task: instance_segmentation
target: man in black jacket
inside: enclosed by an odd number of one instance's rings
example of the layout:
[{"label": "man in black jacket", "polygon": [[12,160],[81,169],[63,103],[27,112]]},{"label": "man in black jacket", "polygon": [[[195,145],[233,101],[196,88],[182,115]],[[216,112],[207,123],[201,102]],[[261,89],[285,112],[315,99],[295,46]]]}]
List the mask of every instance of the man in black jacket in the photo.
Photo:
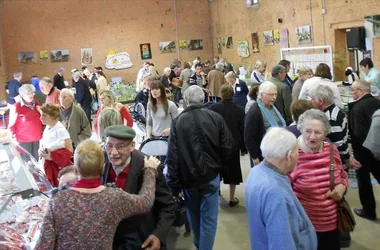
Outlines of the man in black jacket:
[{"label": "man in black jacket", "polygon": [[57,74],[54,76],[53,81],[54,87],[55,87],[60,90],[61,90],[66,87],[65,84],[63,73],[64,69],[65,68],[61,67],[57,70]]},{"label": "man in black jacket", "polygon": [[[145,248],[152,250],[166,249],[166,240],[168,232],[175,218],[175,203],[169,188],[161,171],[158,171],[156,182],[155,201],[151,211],[142,215],[132,217],[121,222],[118,227],[114,238],[113,249],[134,250],[141,249],[141,244]],[[139,151],[134,149],[135,145],[134,141],[135,133],[133,129],[123,125],[109,126],[104,132],[107,138],[104,148],[106,152],[105,163],[105,168],[102,179],[103,184],[108,183],[114,183],[120,188],[131,194],[138,194],[141,188],[143,176],[144,159],[145,155]]]},{"label": "man in black jacket", "polygon": [[180,195],[181,188],[187,201],[189,221],[194,234],[193,243],[198,249],[207,250],[212,250],[217,227],[218,207],[220,182],[220,178],[219,174],[223,163],[227,160],[231,153],[233,145],[233,138],[222,116],[213,111],[207,109],[202,106],[205,97],[203,91],[199,86],[193,85],[188,88],[184,94],[184,100],[187,107],[172,123],[169,140],[169,145],[166,163],[168,167],[168,183],[172,190],[174,196]]},{"label": "man in black jacket", "polygon": [[362,167],[357,170],[358,187],[359,191],[359,196],[363,209],[354,209],[355,215],[372,220],[376,220],[376,203],[371,182],[370,172],[380,184],[380,161],[376,160],[370,150],[364,147],[363,144],[366,138],[370,128],[372,116],[376,110],[380,109],[380,101],[371,95],[371,84],[363,80],[357,80],[352,85],[351,90],[352,96],[355,102],[349,103],[349,131],[351,135],[351,139],[354,156],[360,163]]},{"label": "man in black jacket", "polygon": [[82,108],[85,112],[88,119],[91,125],[91,110],[92,98],[90,90],[89,82],[82,78],[80,72],[78,71],[72,74],[73,81],[75,82],[75,90],[76,88],[75,98],[77,102],[78,106],[82,107]]}]

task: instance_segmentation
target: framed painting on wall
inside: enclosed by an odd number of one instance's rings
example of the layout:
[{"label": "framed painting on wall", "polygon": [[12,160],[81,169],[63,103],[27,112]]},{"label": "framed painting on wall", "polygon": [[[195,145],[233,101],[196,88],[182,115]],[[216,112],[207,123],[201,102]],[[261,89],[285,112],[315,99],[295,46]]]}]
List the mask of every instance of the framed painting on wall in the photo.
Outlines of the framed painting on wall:
[{"label": "framed painting on wall", "polygon": [[196,40],[188,40],[187,42],[188,50],[203,50],[203,41],[200,39]]},{"label": "framed painting on wall", "polygon": [[230,49],[233,48],[233,41],[232,37],[225,37],[226,48]]},{"label": "framed painting on wall", "polygon": [[152,55],[150,43],[143,43],[145,44],[140,44],[140,51],[141,59],[144,60],[148,59],[152,59]]},{"label": "framed painting on wall", "polygon": [[175,41],[166,41],[164,42],[159,42],[159,46],[161,54],[162,53],[172,53],[176,52],[176,45]]},{"label": "framed painting on wall", "polygon": [[81,48],[81,61],[82,65],[92,65],[93,61],[93,49],[91,48]]},{"label": "framed painting on wall", "polygon": [[41,50],[40,53],[40,61],[46,61],[48,60],[48,56],[49,56],[48,50]]},{"label": "framed painting on wall", "polygon": [[273,37],[274,43],[280,43],[280,33],[279,29],[274,29],[273,32]]},{"label": "framed painting on wall", "polygon": [[306,25],[302,26],[297,26],[296,29],[296,36],[297,44],[308,44],[312,43],[311,30],[311,26],[309,25]]},{"label": "framed painting on wall", "polygon": [[187,40],[179,40],[179,49],[187,49]]},{"label": "framed painting on wall", "polygon": [[58,49],[56,50],[50,50],[51,62],[68,62],[69,60],[69,50],[67,49]]},{"label": "framed painting on wall", "polygon": [[266,30],[268,31],[263,31],[264,41],[264,45],[274,45],[273,31],[271,30]]},{"label": "framed painting on wall", "polygon": [[283,48],[287,48],[289,47],[288,30],[287,28],[282,28],[280,31],[280,47]]},{"label": "framed painting on wall", "polygon": [[24,64],[36,63],[36,52],[19,52],[18,55],[18,62]]},{"label": "framed painting on wall", "polygon": [[252,46],[252,52],[255,53],[259,53],[260,51],[259,46],[259,42],[258,33],[256,32],[251,34]]},{"label": "framed painting on wall", "polygon": [[[365,27],[369,27],[370,28],[369,33],[373,32],[372,33],[372,36],[376,38],[379,38],[380,36],[380,15],[376,15],[372,16],[366,16],[365,19]],[[368,35],[365,36],[368,37]]]},{"label": "framed painting on wall", "polygon": [[218,54],[222,54],[222,46],[221,37],[217,37],[217,48]]}]

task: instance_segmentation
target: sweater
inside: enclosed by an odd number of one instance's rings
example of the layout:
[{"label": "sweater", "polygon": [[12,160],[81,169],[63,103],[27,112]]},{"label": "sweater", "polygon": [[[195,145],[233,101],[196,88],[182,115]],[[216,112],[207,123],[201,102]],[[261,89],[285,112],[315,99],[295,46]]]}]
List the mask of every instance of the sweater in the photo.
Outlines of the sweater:
[{"label": "sweater", "polygon": [[57,89],[61,90],[66,87],[64,82],[64,78],[63,74],[62,76],[57,73],[54,77],[53,79],[53,83],[54,87],[59,88]]},{"label": "sweater", "polygon": [[74,249],[82,249],[111,250],[114,236],[119,222],[123,219],[138,214],[147,213],[152,206],[154,198],[155,176],[156,170],[145,170],[143,183],[139,195],[133,195],[116,188],[106,188],[102,191],[97,193],[85,193],[70,189],[60,191],[51,198],[42,224],[41,235],[35,248],[37,250],[45,250],[55,249],[59,250]]},{"label": "sweater", "polygon": [[47,104],[51,103],[55,104],[60,105],[59,96],[60,98],[60,90],[55,87],[53,87],[48,95],[47,95],[45,103]]},{"label": "sweater", "polygon": [[284,175],[275,171],[267,166],[264,161],[251,170],[248,176],[245,192],[246,208],[248,219],[249,232],[251,243],[251,249],[258,250],[313,250],[317,249],[317,238],[314,228],[301,204],[294,194],[290,185],[289,179]]},{"label": "sweater", "polygon": [[172,120],[174,120],[178,115],[178,110],[176,105],[172,101],[168,100],[168,115],[166,115],[164,110],[163,107],[161,107],[157,108],[156,112],[153,112],[151,108],[151,103],[148,103],[147,110],[147,117],[146,121],[147,121],[146,125],[152,127],[152,135],[155,136],[161,136],[162,133],[164,129],[170,128]]},{"label": "sweater", "polygon": [[[125,106],[122,106],[119,110],[120,115],[121,119],[123,125],[127,125],[129,127],[133,127],[133,117]],[[94,124],[94,132],[98,134],[98,130],[100,114],[102,110],[102,108],[99,108],[97,112]],[[120,105],[122,105],[121,103]]]},{"label": "sweater", "polygon": [[[330,176],[329,172],[330,158],[330,144],[323,141],[323,151],[319,153],[310,153],[299,149],[299,158],[297,162],[297,167],[289,176],[293,189],[313,224],[317,232],[325,232],[332,231],[337,229],[337,207],[336,202],[332,199],[328,199],[325,195],[330,189]],[[334,152],[335,168],[334,173],[335,181],[335,185],[342,184],[348,188],[348,180],[347,173],[342,168],[339,152],[334,145]],[[302,140],[302,135],[298,140]]]},{"label": "sweater", "polygon": [[22,143],[35,142],[39,141],[42,137],[42,123],[40,119],[39,105],[38,101],[35,100],[36,103],[34,109],[32,110],[24,105],[23,101],[15,103],[15,108],[13,112],[11,112],[10,117],[11,122],[9,128],[16,137],[17,142]]},{"label": "sweater", "polygon": [[19,88],[21,87],[21,83],[18,80],[14,79],[8,83],[7,88],[9,92],[9,96],[8,101],[9,104],[13,104],[15,103],[15,99],[14,98],[19,95]]}]

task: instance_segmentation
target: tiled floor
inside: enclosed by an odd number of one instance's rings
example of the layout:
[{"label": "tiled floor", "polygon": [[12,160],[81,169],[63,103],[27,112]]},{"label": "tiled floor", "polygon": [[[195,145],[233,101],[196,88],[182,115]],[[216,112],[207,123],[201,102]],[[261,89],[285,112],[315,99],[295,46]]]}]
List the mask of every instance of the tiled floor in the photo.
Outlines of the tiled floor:
[{"label": "tiled floor", "polygon": [[[244,194],[245,185],[243,184],[238,186],[236,196],[240,199],[240,204],[236,207],[230,208],[224,197],[228,197],[229,190],[227,185],[222,184],[221,188],[222,196],[220,199],[220,203],[218,225],[217,233],[214,248],[216,250],[243,250],[250,249],[250,245],[248,235],[248,230]],[[351,247],[345,249],[352,250],[376,250],[380,249],[380,220],[373,222],[356,217],[357,221],[357,225],[354,232],[352,234],[352,240]],[[192,236],[188,237],[183,237],[184,228],[172,228],[168,242],[168,250],[196,250],[192,243]],[[360,207],[357,189],[350,189],[347,195],[347,198],[352,208],[356,208]],[[243,177],[245,180],[250,170],[248,155],[241,158]],[[380,207],[380,188],[377,184],[374,188],[377,201]],[[378,207],[377,213],[380,217],[380,210]]]}]

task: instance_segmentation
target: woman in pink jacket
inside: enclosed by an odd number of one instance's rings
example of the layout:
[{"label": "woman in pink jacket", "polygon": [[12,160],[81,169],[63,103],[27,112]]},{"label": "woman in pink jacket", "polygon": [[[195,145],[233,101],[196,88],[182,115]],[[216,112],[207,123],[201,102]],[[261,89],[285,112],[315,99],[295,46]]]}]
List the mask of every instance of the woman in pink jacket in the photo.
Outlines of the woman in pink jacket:
[{"label": "woman in pink jacket", "polygon": [[293,190],[304,208],[316,230],[318,239],[318,250],[326,249],[335,250],[340,249],[339,231],[337,229],[337,201],[341,200],[345,193],[348,187],[348,180],[346,172],[343,170],[339,152],[335,146],[333,151],[334,157],[334,181],[335,187],[331,192],[330,187],[330,143],[323,141],[330,130],[330,124],[325,114],[320,110],[312,109],[305,112],[299,117],[298,124],[298,128],[301,132],[301,136],[298,138],[299,146],[299,156],[296,169],[289,175],[292,185]]}]

